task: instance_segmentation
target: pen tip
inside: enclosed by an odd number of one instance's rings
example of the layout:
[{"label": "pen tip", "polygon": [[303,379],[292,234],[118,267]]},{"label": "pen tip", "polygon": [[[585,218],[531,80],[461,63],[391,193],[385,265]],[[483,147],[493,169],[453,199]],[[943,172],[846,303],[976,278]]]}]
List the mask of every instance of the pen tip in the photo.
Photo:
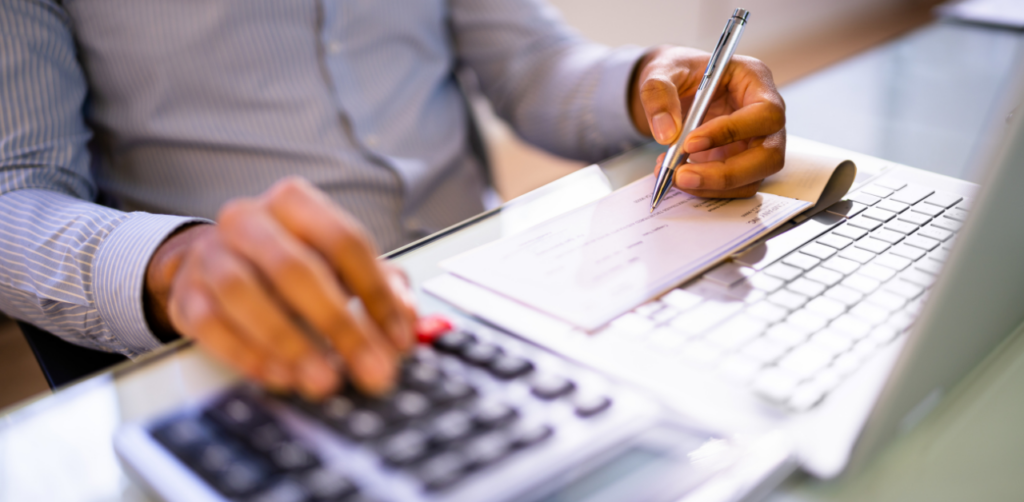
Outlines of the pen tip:
[{"label": "pen tip", "polygon": [[654,207],[652,206],[650,210],[650,213],[653,213]]}]

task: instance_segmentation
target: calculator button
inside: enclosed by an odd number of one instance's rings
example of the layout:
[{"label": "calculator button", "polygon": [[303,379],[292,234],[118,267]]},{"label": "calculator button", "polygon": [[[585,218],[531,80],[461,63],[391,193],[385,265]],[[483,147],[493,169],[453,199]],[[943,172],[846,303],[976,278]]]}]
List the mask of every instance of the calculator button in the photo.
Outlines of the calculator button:
[{"label": "calculator button", "polygon": [[498,431],[482,435],[471,440],[464,449],[465,456],[469,464],[470,468],[477,468],[485,466],[501,459],[512,450],[513,444],[505,432]]},{"label": "calculator button", "polygon": [[468,413],[462,410],[451,410],[435,418],[429,425],[429,431],[430,441],[435,444],[442,445],[450,443],[467,437],[472,433],[474,426],[472,418]]},{"label": "calculator button", "polygon": [[436,405],[445,405],[460,401],[476,395],[476,389],[463,380],[455,378],[449,378],[444,380],[431,392],[429,397]]},{"label": "calculator button", "polygon": [[470,343],[466,345],[461,349],[460,354],[461,358],[467,362],[479,366],[485,366],[489,364],[499,357],[503,353],[502,349],[493,343],[482,342]]},{"label": "calculator button", "polygon": [[448,487],[462,479],[468,468],[468,461],[462,453],[450,451],[442,453],[425,461],[415,474],[428,490],[438,490]]},{"label": "calculator button", "polygon": [[211,432],[208,426],[200,420],[192,418],[185,418],[175,420],[154,430],[153,436],[170,451],[181,457],[190,456],[207,445],[212,439]]},{"label": "calculator button", "polygon": [[386,439],[378,450],[385,461],[392,465],[400,466],[409,464],[417,461],[425,457],[429,451],[429,438],[424,432],[413,429],[407,429],[396,434]]},{"label": "calculator button", "polygon": [[517,448],[524,448],[538,443],[553,435],[554,429],[549,425],[543,423],[525,422],[519,422],[511,427],[508,431],[509,437],[511,438],[513,446]]},{"label": "calculator button", "polygon": [[442,382],[444,375],[440,367],[431,363],[413,363],[405,369],[403,377],[406,384],[415,389],[423,391],[428,391],[434,389]]},{"label": "calculator button", "polygon": [[534,367],[532,362],[522,357],[507,355],[501,355],[489,364],[489,368],[492,374],[502,379],[514,379],[533,371]]},{"label": "calculator button", "polygon": [[313,452],[301,444],[295,441],[287,441],[280,444],[270,452],[269,458],[274,467],[282,471],[291,472],[306,470],[315,467],[319,465],[319,461]]},{"label": "calculator button", "polygon": [[270,417],[254,400],[241,394],[235,394],[227,397],[207,410],[207,415],[216,422],[230,432],[244,436],[255,427],[270,422]]},{"label": "calculator button", "polygon": [[473,420],[476,425],[483,428],[493,428],[501,426],[510,422],[516,418],[518,414],[517,410],[508,404],[497,401],[489,400],[480,401],[473,407],[472,411]]},{"label": "calculator button", "polygon": [[316,469],[297,478],[316,502],[339,501],[352,496],[359,491],[357,485],[343,475],[324,469]]},{"label": "calculator button", "polygon": [[415,332],[417,339],[420,343],[429,344],[433,343],[437,338],[452,330],[452,324],[446,317],[436,314],[422,317],[417,320],[415,326]]},{"label": "calculator button", "polygon": [[347,418],[346,423],[345,432],[353,438],[357,440],[362,440],[371,439],[379,436],[384,432],[386,425],[382,417],[377,413],[373,411],[360,409],[352,412]]},{"label": "calculator button", "polygon": [[572,381],[560,376],[552,375],[540,375],[533,379],[531,387],[533,394],[540,398],[550,400],[569,394],[575,389],[575,385]]},{"label": "calculator button", "polygon": [[600,394],[582,393],[576,396],[573,401],[573,405],[575,409],[575,413],[581,417],[588,417],[596,415],[608,409],[612,403],[611,399],[606,396]]},{"label": "calculator button", "polygon": [[442,352],[452,353],[456,353],[462,350],[468,344],[475,342],[476,338],[474,335],[463,331],[453,331],[439,337],[434,341],[433,346],[438,350]]}]

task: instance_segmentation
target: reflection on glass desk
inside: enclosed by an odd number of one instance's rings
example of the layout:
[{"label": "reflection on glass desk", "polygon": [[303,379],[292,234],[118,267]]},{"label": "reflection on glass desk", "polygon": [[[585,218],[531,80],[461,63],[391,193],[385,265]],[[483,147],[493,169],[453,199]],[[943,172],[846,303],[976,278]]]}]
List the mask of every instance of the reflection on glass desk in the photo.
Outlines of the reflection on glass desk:
[{"label": "reflection on glass desk", "polygon": [[900,163],[974,182],[980,181],[969,163],[973,153],[981,146],[982,127],[989,118],[993,104],[1012,74],[1013,63],[1024,51],[1024,32],[948,21],[932,24],[893,41],[858,55],[783,87],[781,91],[787,105],[787,130],[791,134]]},{"label": "reflection on glass desk", "polygon": [[[112,435],[120,424],[196,402],[197,397],[232,382],[236,377],[181,341],[154,354],[0,415],[0,502],[43,501],[142,501],[150,499],[124,474],[112,450]],[[868,469],[854,478],[822,483],[796,477],[768,497],[775,502],[822,500],[1013,500],[1024,492],[1024,477],[1019,476],[1019,466],[1024,464],[1024,437],[1018,425],[1024,422],[1024,401],[1019,396],[1024,384],[1024,337],[1018,335],[994,360],[961,385],[917,429],[897,442]],[[943,38],[967,54],[984,55],[1010,37],[1019,48],[1021,34],[992,30],[939,24],[928,27],[850,62],[853,73],[863,71],[859,85],[845,81],[838,66],[819,75],[823,82],[832,77],[850,87],[845,104],[853,109],[824,113],[825,106],[808,109],[814,101],[828,103],[830,96],[813,97],[816,75],[786,88],[791,132],[927,169],[940,170],[938,160],[958,158],[962,168],[984,117],[977,110],[990,106],[997,84],[978,90],[975,79],[961,79],[957,85],[978,93],[976,102],[955,106],[917,96],[909,88],[903,91],[920,100],[915,107],[880,106],[897,98],[880,98],[866,83],[873,75],[856,65],[871,65],[872,58],[903,57],[916,61],[915,50],[940,50]],[[622,157],[580,171],[406,249],[395,258],[416,285],[440,272],[436,264],[443,258],[512,233],[590,201],[653,171],[653,159],[661,148],[650,145]],[[956,109],[975,118],[941,123],[961,126],[943,141],[900,121],[897,117],[915,118],[917,124],[941,124],[931,113],[942,115]],[[882,172],[892,162],[850,153],[866,174]],[[992,60],[987,68],[1004,77],[1011,71]],[[425,311],[441,308],[434,300],[419,294]],[[905,134],[917,133],[919,141],[892,139],[902,127]],[[847,118],[823,125],[812,122],[825,115]],[[859,96],[882,107],[873,108],[854,105]],[[964,46],[963,37],[976,37],[976,47]],[[894,92],[894,75],[888,75],[888,88]],[[883,131],[872,136],[847,131],[871,131]],[[965,172],[939,171],[956,176]]]}]

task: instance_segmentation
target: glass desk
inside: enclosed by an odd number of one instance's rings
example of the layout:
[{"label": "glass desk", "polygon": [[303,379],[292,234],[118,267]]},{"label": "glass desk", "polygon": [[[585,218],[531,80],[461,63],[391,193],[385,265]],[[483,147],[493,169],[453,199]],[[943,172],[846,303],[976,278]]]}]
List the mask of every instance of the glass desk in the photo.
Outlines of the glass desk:
[{"label": "glass desk", "polygon": [[[183,341],[155,353],[42,398],[4,411],[0,418],[0,502],[43,501],[145,501],[150,499],[123,472],[113,452],[111,438],[120,423],[137,420],[196,400],[198,396],[233,382],[236,377]],[[796,475],[767,497],[774,502],[833,500],[1019,499],[1024,490],[1024,477],[1019,476],[1019,466],[1024,464],[1024,436],[1018,428],[1024,421],[1024,401],[1018,397],[1024,385],[1024,335],[1017,335],[990,361],[952,392],[924,422],[886,451],[864,472],[837,481],[818,482]],[[398,252],[394,259],[408,271],[415,286],[440,272],[436,264],[442,259],[513,232],[595,199],[651,171],[660,148],[649,145],[626,155],[580,171]],[[790,105],[791,132],[802,133],[800,123],[811,120],[816,113],[834,117],[830,111],[803,108],[797,103],[819,91],[811,77],[783,90]],[[978,28],[936,24],[884,47],[902,47],[906,50],[921,50],[906,42],[937,30],[937,41],[975,33]],[[864,178],[893,166],[893,162],[851,152],[838,152],[855,160]],[[842,64],[825,71],[819,86],[829,86],[841,80]],[[416,290],[425,311],[445,308]],[[972,144],[979,139],[976,129],[965,129],[963,141]],[[829,148],[792,137],[791,144],[811,148]],[[850,61],[849,76],[862,75],[857,57]],[[1005,32],[992,30],[992,40],[1004,40]],[[866,131],[879,124],[864,123],[859,126]],[[869,143],[863,150],[878,153]],[[926,65],[927,59],[908,58]]]}]

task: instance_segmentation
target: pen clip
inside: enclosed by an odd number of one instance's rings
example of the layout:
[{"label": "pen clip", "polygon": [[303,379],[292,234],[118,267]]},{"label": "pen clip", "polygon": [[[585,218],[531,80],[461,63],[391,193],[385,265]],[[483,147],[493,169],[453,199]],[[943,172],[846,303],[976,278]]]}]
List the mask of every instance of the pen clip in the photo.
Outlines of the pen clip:
[{"label": "pen clip", "polygon": [[728,37],[731,33],[734,27],[735,23],[733,18],[730,18],[727,22],[726,26],[721,35],[712,54],[705,71],[704,76],[699,88],[703,88],[708,78],[712,74],[720,59],[723,48]]}]

